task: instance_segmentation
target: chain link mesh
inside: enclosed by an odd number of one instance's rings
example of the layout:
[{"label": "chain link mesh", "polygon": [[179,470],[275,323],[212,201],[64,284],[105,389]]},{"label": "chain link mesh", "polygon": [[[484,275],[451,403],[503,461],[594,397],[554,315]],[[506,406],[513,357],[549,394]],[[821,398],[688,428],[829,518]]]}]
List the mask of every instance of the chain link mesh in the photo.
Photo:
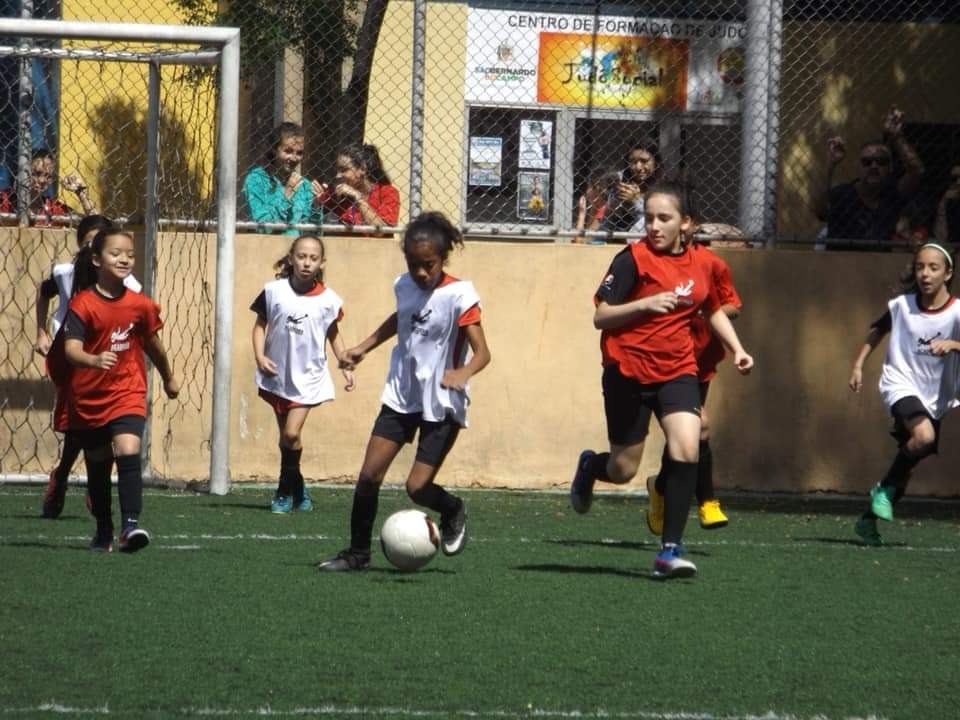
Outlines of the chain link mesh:
[{"label": "chain link mesh", "polygon": [[[960,100],[958,96],[960,6],[950,0],[658,0],[617,3],[569,0],[542,2],[427,2],[421,27],[413,0],[239,0],[219,4],[202,0],[142,1],[85,13],[70,5],[71,19],[231,25],[243,31],[238,206],[240,220],[253,221],[241,187],[246,174],[264,162],[276,140],[274,129],[285,121],[303,126],[304,156],[299,172],[319,185],[357,184],[371,206],[378,197],[342,171],[345,148],[356,143],[373,144],[399,200],[399,212],[370,224],[353,197],[328,198],[323,231],[371,233],[370,225],[403,226],[416,203],[445,212],[472,233],[620,242],[643,227],[641,192],[653,178],[677,178],[694,187],[700,218],[719,236],[745,234],[753,241],[846,247],[914,242],[927,236],[956,242],[960,219]],[[54,182],[48,192],[79,212],[84,208],[62,179],[70,173],[81,176],[96,207],[137,227],[144,214],[146,68],[111,58],[158,49],[97,43],[47,43],[64,51],[62,59],[0,59],[0,191],[30,173],[21,159],[25,126],[30,149],[54,152]],[[210,237],[195,232],[215,216],[213,187],[216,77],[210,71],[164,65],[159,170],[160,217],[168,221],[158,251],[158,298],[166,309],[175,366],[195,368],[176,412],[209,413],[213,258]],[[0,404],[0,459],[5,473],[46,467],[53,453],[44,439],[50,395],[32,353],[31,296],[53,260],[70,257],[73,242],[41,232],[4,245],[0,267],[4,389]],[[889,172],[887,189],[850,213],[863,227],[837,222],[837,192],[864,187]],[[154,433],[154,448],[174,445],[176,416]],[[60,17],[68,5],[36,2],[33,17]],[[22,16],[21,4],[6,0],[4,16]],[[103,52],[104,59],[77,61],[70,53]],[[890,166],[871,160],[870,141]]]}]

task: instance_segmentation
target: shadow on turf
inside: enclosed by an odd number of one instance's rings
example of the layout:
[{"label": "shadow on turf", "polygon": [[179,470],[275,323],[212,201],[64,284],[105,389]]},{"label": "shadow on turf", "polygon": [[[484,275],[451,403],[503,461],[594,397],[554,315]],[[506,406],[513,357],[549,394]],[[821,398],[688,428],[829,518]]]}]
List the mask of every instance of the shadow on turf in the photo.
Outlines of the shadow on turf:
[{"label": "shadow on turf", "polygon": [[88,546],[66,545],[54,543],[48,543],[36,541],[13,541],[11,542],[0,542],[2,546],[25,548],[31,548],[51,550],[81,550],[89,553]]},{"label": "shadow on turf", "polygon": [[541,564],[528,564],[515,566],[511,569],[528,572],[545,572],[565,574],[600,575],[611,575],[632,578],[651,578],[650,572],[628,570],[621,568],[615,568],[595,565],[587,566],[570,565],[555,563],[543,563]]},{"label": "shadow on turf", "polygon": [[793,538],[795,542],[814,542],[833,545],[847,545],[857,547],[868,547],[881,550],[885,547],[888,548],[901,548],[908,547],[908,544],[903,542],[889,542],[885,540],[883,545],[878,548],[873,548],[865,544],[862,540],[854,538],[809,537],[798,537]]},{"label": "shadow on turf", "polygon": [[271,509],[269,501],[265,503],[209,503],[205,505],[205,507],[217,509],[242,509],[269,512]]},{"label": "shadow on turf", "polygon": [[[631,550],[642,550],[654,552],[659,551],[660,545],[657,541],[642,542],[626,541],[609,541],[569,539],[548,539],[543,542],[569,547],[580,547],[584,546]],[[694,548],[684,545],[687,554],[707,557],[712,553],[700,548]]]},{"label": "shadow on turf", "polygon": [[[725,510],[792,515],[811,515],[828,514],[858,516],[863,513],[867,502],[866,494],[861,498],[824,495],[774,495],[734,494],[727,496],[721,493],[721,500]],[[897,503],[896,510],[897,519],[905,519],[909,518],[949,520],[955,518],[960,510],[960,498],[912,498],[908,496]]]}]

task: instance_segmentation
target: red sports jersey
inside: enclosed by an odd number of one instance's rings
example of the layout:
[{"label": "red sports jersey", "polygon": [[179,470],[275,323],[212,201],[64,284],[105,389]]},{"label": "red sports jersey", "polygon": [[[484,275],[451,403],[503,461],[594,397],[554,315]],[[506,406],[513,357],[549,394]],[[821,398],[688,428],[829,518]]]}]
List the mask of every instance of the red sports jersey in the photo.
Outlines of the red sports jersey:
[{"label": "red sports jersey", "polygon": [[[683,375],[697,375],[697,365],[690,325],[693,317],[703,308],[709,314],[720,308],[716,295],[712,293],[709,268],[704,261],[705,256],[688,250],[680,255],[660,254],[651,249],[647,242],[641,242],[627,247],[636,267],[636,280],[626,302],[668,291],[674,291],[679,296],[679,304],[673,311],[663,314],[646,314],[626,325],[602,332],[601,343],[604,365],[617,364],[622,374],[643,383],[665,382]],[[614,274],[608,274],[603,285],[614,283]],[[602,285],[596,300],[601,300]]]},{"label": "red sports jersey", "polygon": [[146,416],[146,370],[144,356],[144,343],[161,328],[160,309],[150,298],[139,293],[127,291],[117,299],[106,298],[92,288],[79,292],[70,302],[68,311],[82,322],[86,332],[83,344],[84,351],[94,355],[107,351],[117,354],[117,364],[109,370],[75,367],[71,369],[69,385],[70,429],[98,428],[106,425],[110,420],[126,415]]},{"label": "red sports jersey", "polygon": [[[698,364],[698,377],[701,382],[709,382],[716,374],[716,369],[727,353],[721,341],[713,333],[706,316],[701,311],[691,321],[691,330],[694,339],[695,353]],[[695,243],[694,252],[703,255],[710,270],[710,276],[720,305],[732,305],[739,310],[742,306],[742,302],[733,283],[730,268],[724,260],[704,246]]]}]

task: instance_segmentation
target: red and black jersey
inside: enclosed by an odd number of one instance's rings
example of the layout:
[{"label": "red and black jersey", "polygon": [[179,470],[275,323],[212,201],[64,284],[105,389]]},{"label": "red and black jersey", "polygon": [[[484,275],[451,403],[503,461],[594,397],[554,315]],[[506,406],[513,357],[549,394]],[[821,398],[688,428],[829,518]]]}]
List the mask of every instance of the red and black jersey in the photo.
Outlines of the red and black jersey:
[{"label": "red and black jersey", "polygon": [[663,314],[645,314],[622,326],[601,332],[601,344],[604,366],[616,364],[623,375],[644,383],[665,382],[683,375],[697,375],[697,369],[691,325],[692,318],[702,309],[710,315],[721,306],[712,290],[709,270],[701,255],[686,249],[679,255],[661,254],[651,249],[646,241],[626,247],[615,257],[595,297],[595,301],[617,305],[668,291],[675,291],[680,301],[673,311]]},{"label": "red and black jersey", "polygon": [[[698,376],[701,382],[708,382],[715,376],[717,367],[726,354],[723,344],[713,333],[705,314],[701,311],[692,319],[691,328],[694,340],[694,350],[699,369]],[[732,274],[726,262],[705,246],[694,244],[693,253],[703,254],[705,263],[709,268],[710,276],[718,300],[721,306],[730,305],[738,309],[742,308],[742,302],[733,283]]]},{"label": "red and black jersey", "polygon": [[65,339],[82,339],[84,351],[94,355],[109,351],[117,355],[117,364],[109,370],[72,367],[69,380],[70,429],[98,428],[121,415],[146,415],[146,369],[144,357],[144,343],[162,328],[159,306],[145,295],[127,290],[117,298],[107,298],[92,287],[77,294],[70,302],[64,329]]}]

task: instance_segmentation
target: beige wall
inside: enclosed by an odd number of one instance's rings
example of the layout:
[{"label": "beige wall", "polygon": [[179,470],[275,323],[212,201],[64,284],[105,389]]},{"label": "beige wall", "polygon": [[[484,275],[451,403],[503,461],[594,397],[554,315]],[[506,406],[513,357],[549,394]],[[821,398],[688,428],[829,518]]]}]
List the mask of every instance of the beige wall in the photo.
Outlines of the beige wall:
[{"label": "beige wall", "polygon": [[[737,327],[758,368],[746,379],[724,365],[707,404],[713,423],[717,478],[720,487],[758,490],[863,492],[880,477],[895,450],[875,385],[882,359],[878,351],[868,364],[865,390],[857,396],[845,388],[849,365],[871,320],[879,315],[906,257],[898,255],[725,250],[746,307]],[[470,428],[462,434],[443,471],[444,483],[465,486],[532,488],[566,487],[579,449],[605,447],[597,331],[593,330],[591,296],[616,249],[611,247],[473,242],[452,257],[449,272],[473,280],[483,299],[484,323],[494,360],[474,381]],[[159,473],[178,480],[203,479],[207,475],[212,347],[208,308],[216,288],[194,282],[181,270],[157,278],[167,326],[162,334],[186,389],[176,403],[158,400],[154,416],[154,467]],[[277,433],[271,410],[256,396],[249,336],[253,318],[248,308],[264,282],[272,278],[271,261],[285,252],[289,241],[281,237],[245,235],[237,238],[231,452],[233,479],[272,480],[278,466]],[[390,349],[384,345],[358,368],[358,390],[347,395],[338,381],[338,399],[312,412],[305,430],[304,471],[312,479],[350,479],[357,471],[378,405]],[[348,344],[359,341],[393,310],[392,279],[404,269],[402,256],[393,240],[328,238],[328,282],[345,300],[344,338]],[[27,301],[47,262],[25,272],[21,287],[6,290],[0,324],[8,343],[1,381],[6,389],[26,385],[17,379],[25,361],[27,381],[41,378],[29,350],[34,331]],[[957,494],[951,470],[960,460],[960,423],[946,421],[941,456],[919,466],[913,491],[926,494]],[[55,452],[52,433],[45,430],[51,396],[39,396],[38,408],[26,412],[28,427],[13,438],[18,447],[34,442],[32,426],[44,447],[40,461],[16,466],[10,456],[4,458],[3,472],[44,471]],[[53,232],[0,230],[9,263],[26,265],[38,244],[67,247]],[[212,277],[213,241],[187,243],[184,237],[161,237],[161,267],[171,266],[167,254],[190,247],[191,263]],[[653,431],[639,481],[655,469],[663,445],[659,432]],[[7,408],[0,430],[0,449],[9,446],[9,423],[20,416]],[[405,450],[388,479],[401,482],[412,458]]]}]

